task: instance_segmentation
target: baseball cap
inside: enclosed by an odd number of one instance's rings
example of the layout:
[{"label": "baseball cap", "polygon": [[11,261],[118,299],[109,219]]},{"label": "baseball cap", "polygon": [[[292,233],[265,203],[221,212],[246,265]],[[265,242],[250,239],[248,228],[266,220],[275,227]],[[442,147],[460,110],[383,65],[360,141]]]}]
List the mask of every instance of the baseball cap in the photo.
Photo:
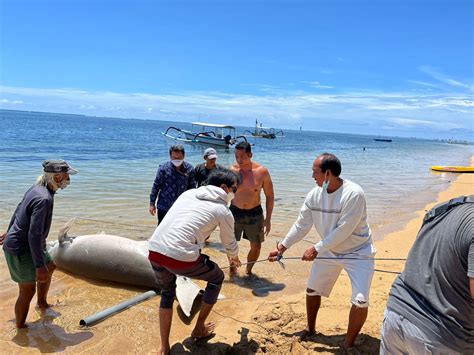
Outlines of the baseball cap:
[{"label": "baseball cap", "polygon": [[204,152],[204,159],[214,159],[218,157],[216,150],[213,148],[207,148]]},{"label": "baseball cap", "polygon": [[46,160],[42,162],[44,172],[51,173],[62,173],[64,172],[72,175],[78,173],[78,170],[75,169],[70,166],[66,161],[62,160]]}]

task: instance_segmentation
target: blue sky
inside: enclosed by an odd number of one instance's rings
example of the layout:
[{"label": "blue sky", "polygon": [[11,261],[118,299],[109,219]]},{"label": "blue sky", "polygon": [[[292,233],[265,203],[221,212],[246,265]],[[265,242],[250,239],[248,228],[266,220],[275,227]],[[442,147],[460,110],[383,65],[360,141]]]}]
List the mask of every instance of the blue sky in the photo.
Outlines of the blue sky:
[{"label": "blue sky", "polygon": [[257,117],[267,126],[312,130],[406,136],[474,139],[473,2],[469,0],[289,1],[146,1],[0,0],[0,43],[1,47],[0,108],[83,114],[99,116],[187,121],[198,120],[251,126]]}]

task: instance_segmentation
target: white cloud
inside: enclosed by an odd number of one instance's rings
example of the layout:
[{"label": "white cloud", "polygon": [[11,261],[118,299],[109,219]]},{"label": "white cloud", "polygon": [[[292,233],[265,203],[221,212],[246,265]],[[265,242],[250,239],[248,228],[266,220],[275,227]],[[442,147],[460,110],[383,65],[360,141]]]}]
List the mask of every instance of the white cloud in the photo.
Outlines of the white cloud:
[{"label": "white cloud", "polygon": [[408,80],[408,82],[422,86],[426,87],[439,89],[441,87],[438,85],[422,81],[414,80]]},{"label": "white cloud", "polygon": [[420,119],[396,118],[391,118],[387,120],[394,123],[397,126],[408,128],[427,128],[425,127],[439,129],[443,128],[446,130],[453,129],[462,128],[462,125],[454,123],[450,123],[433,121]]},{"label": "white cloud", "polygon": [[323,85],[316,81],[312,81],[314,82],[309,82],[309,85],[315,88],[320,89],[330,89],[334,88],[333,86]]},{"label": "white cloud", "polygon": [[382,92],[364,91],[333,94],[324,94],[311,91],[282,91],[268,85],[268,92],[262,95],[234,94],[219,92],[187,92],[166,94],[102,92],[73,89],[49,89],[10,87],[0,87],[3,98],[0,102],[0,107],[13,108],[12,100],[25,101],[28,105],[15,104],[15,109],[23,109],[54,112],[77,113],[100,116],[187,121],[192,121],[200,117],[210,122],[252,126],[255,117],[259,117],[265,125],[284,128],[298,128],[302,124],[307,128],[311,127],[320,128],[323,122],[327,131],[334,127],[342,127],[348,131],[352,129],[369,131],[384,126],[419,129],[447,130],[453,128],[471,128],[474,102],[471,95],[462,93],[442,94],[433,94],[410,92]]},{"label": "white cloud", "polygon": [[420,65],[419,70],[432,77],[432,78],[450,86],[463,88],[466,89],[470,90],[474,90],[474,85],[470,84],[467,84],[449,77],[446,75],[441,73],[437,70],[434,68],[430,66],[421,66]]}]

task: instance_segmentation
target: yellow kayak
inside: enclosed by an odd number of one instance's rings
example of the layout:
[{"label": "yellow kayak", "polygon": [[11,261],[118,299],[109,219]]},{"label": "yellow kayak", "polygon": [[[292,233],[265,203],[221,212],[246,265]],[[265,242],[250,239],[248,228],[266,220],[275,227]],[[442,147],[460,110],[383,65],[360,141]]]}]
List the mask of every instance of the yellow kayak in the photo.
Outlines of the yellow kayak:
[{"label": "yellow kayak", "polygon": [[435,171],[447,172],[464,173],[474,173],[474,166],[431,166],[431,169]]}]

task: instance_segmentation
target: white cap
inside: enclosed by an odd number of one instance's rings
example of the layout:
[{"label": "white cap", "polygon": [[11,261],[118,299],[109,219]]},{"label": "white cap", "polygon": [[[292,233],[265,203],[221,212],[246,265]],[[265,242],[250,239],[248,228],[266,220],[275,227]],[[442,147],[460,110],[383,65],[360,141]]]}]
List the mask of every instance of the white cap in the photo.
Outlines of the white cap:
[{"label": "white cap", "polygon": [[218,156],[216,150],[213,148],[207,148],[204,152],[204,159],[216,159]]}]

